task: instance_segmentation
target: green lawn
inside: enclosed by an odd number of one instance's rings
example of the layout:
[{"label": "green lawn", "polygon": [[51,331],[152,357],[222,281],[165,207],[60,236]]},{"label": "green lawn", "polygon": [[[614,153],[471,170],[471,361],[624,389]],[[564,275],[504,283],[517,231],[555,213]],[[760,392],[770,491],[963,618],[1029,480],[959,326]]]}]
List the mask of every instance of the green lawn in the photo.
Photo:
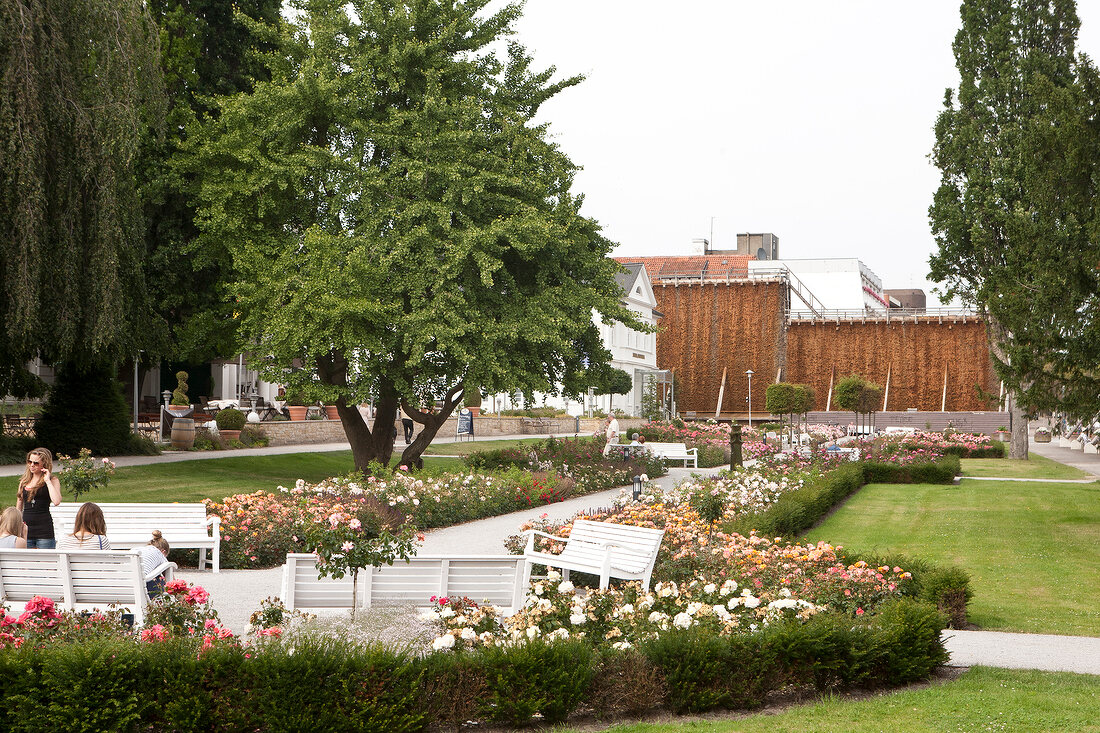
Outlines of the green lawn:
[{"label": "green lawn", "polygon": [[802,733],[869,733],[883,731],[914,733],[949,731],[1037,731],[1100,732],[1100,676],[1009,670],[975,667],[954,681],[878,695],[864,700],[834,698],[815,703],[795,706],[783,712],[759,714],[739,719],[662,724],[642,724],[617,726],[606,729],[615,733],[711,733],[795,731]]},{"label": "green lawn", "polygon": [[1007,459],[961,459],[962,476],[985,477],[1018,478],[1078,479],[1087,477],[1085,473],[1078,469],[1032,453],[1027,461]]},{"label": "green lawn", "polygon": [[1100,635],[1100,484],[1058,484],[1031,482],[964,481],[958,486],[869,484],[854,495],[846,504],[806,536],[813,541],[823,540],[859,551],[904,554],[958,565],[970,572],[974,597],[970,605],[970,620],[984,629],[1063,634]]},{"label": "green lawn", "polygon": [[[350,450],[333,452],[301,453],[266,456],[240,456],[118,468],[107,487],[87,496],[87,500],[109,502],[196,502],[206,498],[220,499],[233,494],[275,489],[278,485],[291,486],[299,477],[312,482],[336,475],[346,474],[354,468]],[[442,458],[438,459],[425,458],[425,471],[431,473],[458,467],[454,459]],[[2,481],[9,488],[0,490],[14,497],[19,477],[9,477]]]}]

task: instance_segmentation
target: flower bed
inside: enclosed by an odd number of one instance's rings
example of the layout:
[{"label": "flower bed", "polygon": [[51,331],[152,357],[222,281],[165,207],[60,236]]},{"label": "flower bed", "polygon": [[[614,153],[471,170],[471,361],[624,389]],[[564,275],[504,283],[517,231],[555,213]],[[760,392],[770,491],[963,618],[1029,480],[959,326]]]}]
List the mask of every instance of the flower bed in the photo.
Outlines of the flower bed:
[{"label": "flower bed", "polygon": [[[220,501],[205,500],[208,513],[222,518],[221,564],[227,568],[259,568],[283,564],[287,552],[309,552],[300,527],[305,523],[327,518],[333,511],[355,512],[351,505],[371,496],[409,517],[412,524],[421,529],[443,527],[553,503],[575,495],[581,495],[631,483],[632,478],[653,464],[661,472],[661,461],[604,462],[598,466],[564,466],[570,474],[563,476],[553,472],[534,472],[514,468],[493,473],[472,473],[426,476],[400,471],[380,477],[337,477],[312,485],[300,480],[293,488],[279,487],[275,493],[261,491],[230,496]],[[298,498],[304,495],[308,501],[300,505]]]},{"label": "flower bed", "polygon": [[921,452],[931,455],[955,455],[961,458],[999,458],[1005,455],[1004,444],[999,441],[994,441],[989,435],[952,432],[916,432],[887,438],[882,441],[880,452],[887,456],[897,453],[914,453]]}]

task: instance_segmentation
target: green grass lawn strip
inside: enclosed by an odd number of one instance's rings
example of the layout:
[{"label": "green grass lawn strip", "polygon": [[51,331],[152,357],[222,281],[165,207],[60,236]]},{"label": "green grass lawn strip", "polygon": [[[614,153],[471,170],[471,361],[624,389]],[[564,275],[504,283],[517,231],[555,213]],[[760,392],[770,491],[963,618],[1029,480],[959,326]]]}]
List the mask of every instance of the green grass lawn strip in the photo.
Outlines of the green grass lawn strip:
[{"label": "green grass lawn strip", "polygon": [[1034,731],[1095,733],[1100,730],[1100,676],[998,669],[978,667],[971,669],[955,680],[878,695],[862,701],[837,697],[795,707],[776,713],[771,712],[732,720],[698,721],[670,724],[642,724],[614,726],[606,730],[616,733],[754,732],[795,731],[802,733],[868,733],[886,731],[917,733],[948,731]]},{"label": "green grass lawn strip", "polygon": [[[350,472],[354,467],[350,450],[333,452],[299,453],[264,456],[238,456],[117,468],[107,488],[86,495],[86,500],[100,502],[198,502],[205,498],[220,499],[238,493],[249,493],[259,490],[273,491],[280,485],[291,487],[298,478],[313,482]],[[452,458],[425,458],[425,472],[433,473],[459,468]],[[12,496],[15,492],[18,477],[6,478]]]},{"label": "green grass lawn strip", "polygon": [[1088,476],[1084,471],[1036,454],[1030,453],[1028,461],[1022,461],[1004,458],[998,459],[961,459],[962,473],[963,477],[1030,478],[1065,479],[1080,479]]},{"label": "green grass lawn strip", "polygon": [[963,480],[960,486],[869,484],[850,498],[846,504],[807,535],[808,541],[822,540],[860,552],[897,553],[960,566],[969,572],[974,596],[970,605],[970,620],[982,629],[1100,636],[1100,484],[1060,484]]},{"label": "green grass lawn strip", "polygon": [[[491,440],[480,440],[433,444],[425,451],[425,455],[444,456],[464,456],[477,451],[482,451],[522,447],[545,441],[547,436],[519,439]],[[582,440],[591,438],[582,436]],[[570,436],[568,440],[574,440]]]}]

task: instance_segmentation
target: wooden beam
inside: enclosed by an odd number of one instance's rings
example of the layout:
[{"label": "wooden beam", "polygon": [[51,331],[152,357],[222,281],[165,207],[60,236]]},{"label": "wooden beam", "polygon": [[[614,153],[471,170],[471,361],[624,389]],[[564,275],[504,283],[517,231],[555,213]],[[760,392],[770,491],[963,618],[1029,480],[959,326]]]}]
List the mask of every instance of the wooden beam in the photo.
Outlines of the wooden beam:
[{"label": "wooden beam", "polygon": [[948,366],[945,361],[944,368],[943,389],[942,393],[941,406],[941,412],[945,411],[948,374]]},{"label": "wooden beam", "polygon": [[827,397],[826,412],[830,411],[831,405],[831,398],[835,375],[835,363],[831,368],[830,376],[830,380]]},{"label": "wooden beam", "polygon": [[891,378],[892,368],[892,361],[888,366],[888,372],[886,380],[884,396],[884,400],[882,408],[883,412],[887,411],[887,406],[889,394]]},{"label": "wooden beam", "polygon": [[724,367],[715,413],[715,419],[720,418],[721,407],[724,393],[724,389],[727,373],[727,368]]}]

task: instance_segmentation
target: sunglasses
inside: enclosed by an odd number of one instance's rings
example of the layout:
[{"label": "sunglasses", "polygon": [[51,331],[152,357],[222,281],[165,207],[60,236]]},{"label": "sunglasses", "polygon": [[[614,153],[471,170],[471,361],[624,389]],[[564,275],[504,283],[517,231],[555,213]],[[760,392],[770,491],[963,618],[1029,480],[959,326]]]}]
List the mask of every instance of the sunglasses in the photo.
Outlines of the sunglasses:
[{"label": "sunglasses", "polygon": [[41,462],[36,460],[29,460],[27,461],[28,465],[32,465],[37,466],[41,465]]}]

